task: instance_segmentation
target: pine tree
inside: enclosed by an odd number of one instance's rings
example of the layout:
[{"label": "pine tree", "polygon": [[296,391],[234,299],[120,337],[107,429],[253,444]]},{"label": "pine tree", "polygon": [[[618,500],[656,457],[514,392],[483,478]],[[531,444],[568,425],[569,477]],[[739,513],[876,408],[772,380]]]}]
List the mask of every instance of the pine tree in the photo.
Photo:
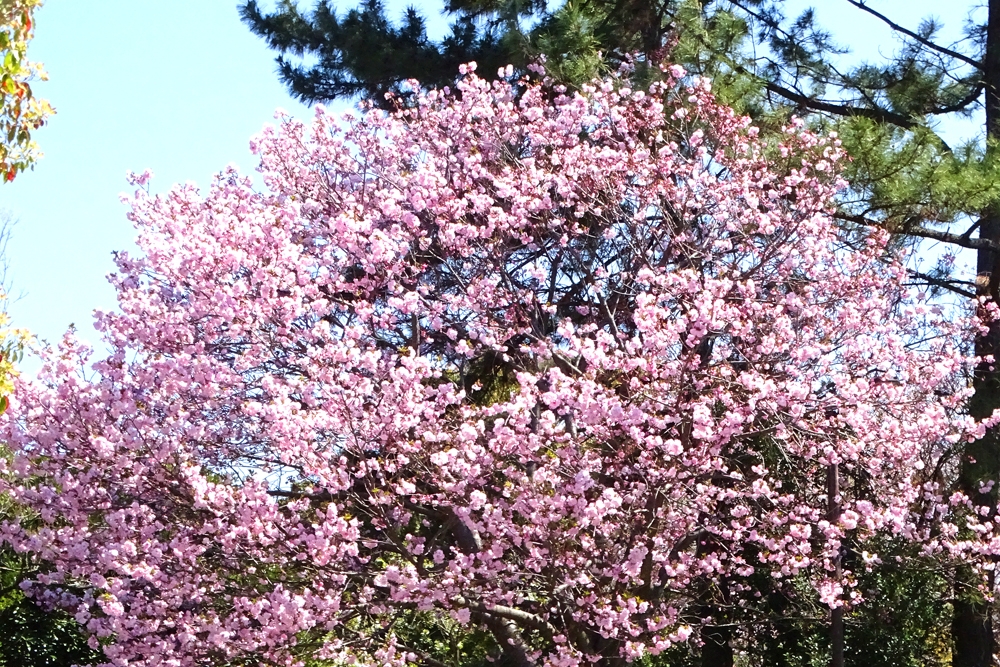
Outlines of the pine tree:
[{"label": "pine tree", "polygon": [[[386,92],[405,92],[405,81],[414,77],[426,85],[443,85],[454,81],[460,64],[476,60],[481,71],[490,72],[508,64],[521,68],[543,55],[547,56],[550,73],[572,82],[585,82],[631,53],[656,53],[678,11],[688,5],[671,0],[599,0],[595,2],[572,0],[550,12],[544,0],[449,0],[445,9],[453,19],[450,33],[437,43],[427,36],[424,17],[414,8],[409,8],[400,24],[394,26],[387,18],[382,0],[366,0],[340,17],[329,2],[319,2],[310,13],[289,0],[283,0],[275,11],[264,13],[255,0],[247,0],[240,8],[245,23],[279,53],[279,73],[294,95],[307,103],[361,95],[382,104]],[[297,64],[285,57],[306,55],[315,60],[315,65]]]}]

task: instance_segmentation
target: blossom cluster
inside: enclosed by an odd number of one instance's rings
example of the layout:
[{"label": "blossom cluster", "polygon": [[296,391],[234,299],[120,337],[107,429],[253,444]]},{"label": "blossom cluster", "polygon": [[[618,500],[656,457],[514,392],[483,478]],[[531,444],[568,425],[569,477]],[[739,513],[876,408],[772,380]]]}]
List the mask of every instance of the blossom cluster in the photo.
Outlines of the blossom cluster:
[{"label": "blossom cluster", "polygon": [[[567,666],[653,655],[692,636],[708,590],[725,587],[731,600],[753,597],[755,578],[807,580],[830,607],[859,602],[849,571],[838,566],[843,544],[882,534],[918,541],[928,553],[996,552],[994,520],[967,511],[965,497],[948,498],[934,474],[958,444],[984,430],[963,412],[973,360],[963,350],[976,321],[945,314],[905,286],[905,270],[887,254],[885,234],[836,226],[830,216],[842,152],[835,137],[817,136],[795,121],[772,140],[713,98],[710,83],[672,66],[646,91],[611,77],[572,94],[546,83],[478,78],[469,66],[455,91],[419,91],[397,111],[335,118],[320,107],[311,125],[286,117],[252,141],[268,191],[229,169],[203,194],[190,184],[153,197],[141,189],[129,200],[142,255],[118,255],[118,310],[97,317],[110,353],[95,362],[71,336],[49,353],[38,381],[20,380],[2,431],[14,454],[0,484],[26,511],[0,527],[0,538],[46,565],[25,590],[41,603],[71,610],[114,665],[197,665],[252,658],[264,664],[299,664],[307,658],[399,665],[423,659],[393,631],[395,619],[414,610],[482,630],[517,664]],[[844,476],[839,498],[828,498],[827,475],[834,465]]]}]

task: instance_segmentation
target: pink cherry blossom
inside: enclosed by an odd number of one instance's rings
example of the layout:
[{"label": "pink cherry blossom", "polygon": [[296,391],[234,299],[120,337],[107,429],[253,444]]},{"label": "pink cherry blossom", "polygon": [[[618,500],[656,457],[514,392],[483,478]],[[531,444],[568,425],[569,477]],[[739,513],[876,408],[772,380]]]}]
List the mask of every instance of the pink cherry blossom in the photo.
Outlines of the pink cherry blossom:
[{"label": "pink cherry blossom", "polygon": [[[399,666],[421,659],[392,632],[393,619],[414,609],[491,632],[498,648],[523,665],[580,666],[598,659],[638,659],[698,636],[690,616],[705,582],[723,582],[748,597],[750,576],[805,577],[830,607],[857,602],[850,572],[834,568],[842,542],[889,534],[921,543],[927,553],[951,557],[1000,551],[996,522],[971,512],[968,498],[951,499],[930,471],[985,426],[963,412],[973,360],[963,350],[978,324],[969,313],[942,313],[905,288],[905,272],[877,230],[846,230],[831,221],[840,143],[792,123],[778,139],[764,139],[750,123],[714,100],[709,82],[666,67],[665,82],[634,92],[612,77],[569,95],[544,84],[480,80],[470,63],[455,93],[422,90],[399,112],[338,119],[320,108],[310,125],[286,116],[253,140],[267,193],[230,168],[203,193],[190,184],[153,197],[141,188],[129,201],[142,255],[118,254],[118,309],[96,319],[111,353],[97,360],[72,336],[48,351],[38,380],[21,380],[2,426],[13,455],[0,484],[26,512],[0,526],[0,539],[46,564],[26,590],[40,604],[68,609],[103,646],[112,665],[301,664],[310,657]],[[833,464],[845,472],[838,521],[827,516],[826,471]]]}]

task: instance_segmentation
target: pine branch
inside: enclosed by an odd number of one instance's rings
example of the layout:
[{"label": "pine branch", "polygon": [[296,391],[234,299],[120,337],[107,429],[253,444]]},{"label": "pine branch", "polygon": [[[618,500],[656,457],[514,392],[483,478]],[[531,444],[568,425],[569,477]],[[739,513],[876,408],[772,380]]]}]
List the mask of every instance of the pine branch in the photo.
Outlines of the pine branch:
[{"label": "pine branch", "polygon": [[[905,224],[897,233],[915,237],[931,239],[965,248],[977,250],[988,250],[1000,252],[1000,241],[981,238],[969,238],[964,234],[960,235],[928,228],[918,224]],[[867,226],[885,228],[884,224],[877,220],[860,215],[855,215],[843,213],[834,213],[833,218]]]},{"label": "pine branch", "polygon": [[[716,56],[738,73],[760,82],[766,90],[779,96],[804,108],[844,117],[865,117],[876,121],[895,125],[908,130],[920,127],[921,123],[914,119],[877,106],[869,107],[863,107],[846,104],[839,104],[827,101],[815,99],[797,91],[792,90],[751,71],[746,67],[725,54],[716,52]],[[710,44],[702,40],[703,45],[711,49]]]},{"label": "pine branch", "polygon": [[[911,117],[881,107],[863,90],[857,90],[868,102],[871,106],[862,106],[819,100],[753,73],[746,68],[731,62],[729,63],[742,74],[757,78],[763,82],[765,89],[802,107],[843,117],[858,116],[895,125],[904,129],[913,129],[921,125],[919,121]],[[909,36],[931,49],[948,55],[981,70],[983,66],[975,60],[956,51],[942,47],[895,23],[883,15],[868,7],[861,0],[846,0],[852,4],[876,16],[889,24],[892,29]],[[984,89],[984,84],[980,82],[965,97],[953,104],[933,108],[927,111],[927,115],[940,115],[960,111],[977,100]],[[790,39],[792,35],[782,29],[778,23],[771,18],[761,14],[738,0],[731,0],[733,4],[763,23],[770,29],[777,32]],[[848,77],[838,72],[841,82],[824,82],[846,88]]]},{"label": "pine branch", "polygon": [[[878,107],[872,108],[841,104],[815,99],[803,94],[784,87],[774,82],[764,80],[765,89],[805,108],[844,117],[863,117],[897,126],[904,129],[914,129],[921,126],[920,122],[906,116]],[[745,69],[741,67],[743,73],[751,74]]]},{"label": "pine branch", "polygon": [[894,22],[886,16],[873,9],[860,0],[845,0],[851,5],[879,19],[893,30],[911,38],[930,49],[965,63],[979,70],[984,70],[982,63],[961,53],[939,45],[924,37]]},{"label": "pine branch", "polygon": [[985,87],[984,83],[980,82],[972,89],[968,95],[954,104],[935,108],[926,112],[930,115],[940,115],[960,111],[977,100],[982,93]]},{"label": "pine branch", "polygon": [[1000,242],[991,239],[975,238],[967,238],[963,235],[959,235],[948,232],[944,232],[924,227],[920,225],[910,227],[906,227],[902,233],[913,236],[935,240],[951,244],[970,249],[1000,251]]}]

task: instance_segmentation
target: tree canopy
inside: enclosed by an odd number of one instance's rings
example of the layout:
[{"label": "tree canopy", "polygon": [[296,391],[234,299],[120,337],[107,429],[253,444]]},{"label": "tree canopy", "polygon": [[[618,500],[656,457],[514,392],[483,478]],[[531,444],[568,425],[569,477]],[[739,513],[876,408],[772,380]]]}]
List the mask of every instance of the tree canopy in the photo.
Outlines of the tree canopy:
[{"label": "tree canopy", "polygon": [[[73,612],[110,660],[139,665],[349,660],[364,664],[458,664],[497,658],[514,665],[622,664],[727,632],[746,645],[765,612],[761,591],[803,584],[829,609],[861,601],[860,577],[879,562],[879,541],[904,540],[928,559],[994,554],[994,523],[977,515],[971,498],[939,483],[959,443],[980,437],[996,418],[976,421],[965,412],[972,313],[949,313],[906,286],[907,272],[887,250],[887,233],[847,231],[833,220],[843,152],[836,139],[811,133],[797,120],[772,138],[714,99],[710,84],[674,65],[646,90],[613,78],[565,95],[554,83],[532,84],[507,70],[492,84],[464,68],[455,94],[414,89],[407,104],[389,116],[375,110],[341,123],[321,109],[310,126],[289,118],[254,140],[268,194],[230,169],[203,195],[190,185],[153,198],[140,189],[131,202],[143,256],[118,255],[118,310],[98,319],[111,352],[85,373],[88,352],[70,336],[48,356],[39,381],[20,380],[2,430],[14,452],[1,486],[27,513],[0,525],[0,539],[48,564],[25,588],[33,600]],[[466,640],[452,645],[412,631],[415,616],[464,631]]]},{"label": "tree canopy", "polygon": [[[267,13],[253,0],[240,7],[246,24],[279,52],[279,72],[293,94],[310,103],[357,96],[385,105],[385,92],[399,93],[406,80],[416,79],[431,87],[453,83],[457,65],[474,59],[487,73],[512,63],[519,72],[541,56],[549,76],[576,87],[634,57],[640,76],[656,77],[656,63],[666,54],[695,74],[711,76],[721,99],[770,126],[766,114],[778,111],[777,128],[791,111],[837,125],[853,162],[846,173],[857,203],[842,212],[857,222],[882,225],[894,231],[977,249],[991,246],[974,235],[939,230],[938,225],[957,223],[988,208],[997,197],[995,168],[981,141],[953,147],[935,129],[939,118],[982,114],[986,89],[993,90],[997,70],[988,19],[998,12],[993,6],[956,8],[953,22],[969,21],[959,42],[939,43],[942,22],[928,18],[909,28],[912,17],[893,17],[859,0],[838,0],[845,10],[891,30],[901,45],[881,62],[842,63],[840,58],[851,45],[851,36],[834,34],[819,22],[811,9],[787,18],[781,0],[661,0],[633,4],[627,0],[552,3],[455,0],[444,7],[454,20],[451,33],[438,43],[427,37],[424,17],[412,8],[398,25],[389,20],[381,1],[369,0],[339,16],[332,2],[320,1],[311,12],[288,0]],[[969,289],[937,272],[941,288]]]},{"label": "tree canopy", "polygon": [[[824,11],[852,12],[856,20],[888,29],[897,44],[862,62],[843,58],[861,33],[837,34],[810,8],[791,16],[782,0],[668,0],[634,3],[624,0],[591,0],[561,3],[451,2],[445,6],[459,25],[471,18],[480,35],[504,47],[503,56],[518,68],[537,57],[546,57],[550,74],[572,88],[609,69],[613,69],[630,53],[637,53],[640,82],[656,76],[655,64],[664,53],[693,72],[711,76],[720,98],[753,116],[764,131],[779,131],[791,113],[804,116],[814,128],[836,129],[850,158],[842,172],[851,186],[839,196],[837,217],[846,225],[876,226],[894,232],[894,244],[913,246],[926,238],[952,247],[932,261],[910,265],[911,278],[936,292],[1000,302],[1000,209],[996,147],[1000,132],[1000,0],[938,7],[945,21],[963,28],[956,38],[944,39],[942,19],[913,17],[906,3],[878,5],[860,0],[840,0],[821,5]],[[349,40],[354,18],[372,26],[368,43],[377,43],[390,28],[380,3],[368,2],[337,23],[339,32],[324,29],[337,20],[329,3],[319,2],[315,15],[288,1],[266,15],[251,1],[243,5],[244,20],[282,54],[319,56],[313,67],[282,60],[282,76],[296,95],[312,101],[345,94],[304,85],[308,81],[353,81],[368,84],[351,90],[382,100],[382,92],[398,88],[401,79],[391,60],[375,79],[354,65],[360,43]],[[958,667],[984,667],[992,662],[995,648],[989,605],[967,582],[955,585],[954,660]],[[1000,438],[992,431],[968,446],[957,482],[990,516],[997,512],[997,486],[980,493],[981,483],[1000,477]],[[987,361],[975,373],[976,396],[970,407],[980,417],[1000,406],[1000,377]],[[971,119],[982,128],[967,141],[956,141],[941,134],[942,120]],[[975,349],[984,359],[1000,353],[1000,331],[996,327],[976,339]],[[404,32],[425,48],[443,54],[442,47],[427,40],[417,15],[409,15]],[[955,275],[955,255],[963,249],[976,251],[976,276]],[[423,79],[441,86],[451,81],[446,69],[428,68]],[[495,52],[482,49],[481,56],[492,68]]]}]

